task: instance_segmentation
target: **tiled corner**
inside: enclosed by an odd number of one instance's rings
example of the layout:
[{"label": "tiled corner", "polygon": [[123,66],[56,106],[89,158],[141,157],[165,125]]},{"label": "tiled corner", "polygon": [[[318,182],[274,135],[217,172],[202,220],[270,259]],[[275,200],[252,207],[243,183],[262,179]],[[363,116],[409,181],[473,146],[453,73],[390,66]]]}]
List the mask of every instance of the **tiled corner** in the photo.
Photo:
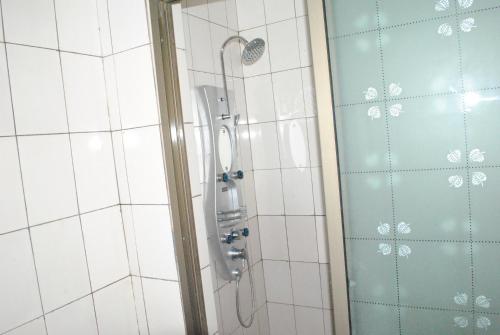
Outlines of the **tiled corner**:
[{"label": "tiled corner", "polygon": [[85,297],[46,315],[46,321],[49,334],[60,335],[69,334],[69,333],[77,335],[97,335],[98,333],[93,301],[92,296],[87,296]]}]

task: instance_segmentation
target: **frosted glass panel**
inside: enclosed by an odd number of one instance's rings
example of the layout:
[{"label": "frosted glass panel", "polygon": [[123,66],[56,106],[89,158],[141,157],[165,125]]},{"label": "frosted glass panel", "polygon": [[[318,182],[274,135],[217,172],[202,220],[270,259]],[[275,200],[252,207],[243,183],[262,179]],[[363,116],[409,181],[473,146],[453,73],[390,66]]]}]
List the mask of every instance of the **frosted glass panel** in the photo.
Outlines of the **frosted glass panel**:
[{"label": "frosted glass panel", "polygon": [[500,132],[500,1],[494,0],[324,0],[328,35],[343,209],[352,335],[422,334],[497,334],[500,330]]}]

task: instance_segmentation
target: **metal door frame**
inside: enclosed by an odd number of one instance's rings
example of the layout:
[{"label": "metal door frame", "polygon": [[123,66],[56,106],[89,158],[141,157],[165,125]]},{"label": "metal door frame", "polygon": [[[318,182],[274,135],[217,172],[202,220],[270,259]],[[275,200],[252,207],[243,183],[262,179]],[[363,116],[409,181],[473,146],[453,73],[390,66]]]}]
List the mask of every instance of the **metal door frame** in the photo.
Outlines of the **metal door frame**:
[{"label": "metal door frame", "polygon": [[346,263],[340,184],[334,114],[334,104],[332,90],[331,65],[328,44],[324,0],[307,0],[311,46],[312,50],[315,90],[317,103],[319,132],[321,153],[324,196],[329,250],[334,332],[335,335],[350,335],[350,321]]},{"label": "metal door frame", "polygon": [[197,243],[190,182],[181,103],[181,95],[179,82],[172,10],[172,5],[181,1],[175,0],[149,0],[153,52],[158,90],[164,157],[170,202],[176,260],[178,268],[186,334],[207,335],[208,331]]}]

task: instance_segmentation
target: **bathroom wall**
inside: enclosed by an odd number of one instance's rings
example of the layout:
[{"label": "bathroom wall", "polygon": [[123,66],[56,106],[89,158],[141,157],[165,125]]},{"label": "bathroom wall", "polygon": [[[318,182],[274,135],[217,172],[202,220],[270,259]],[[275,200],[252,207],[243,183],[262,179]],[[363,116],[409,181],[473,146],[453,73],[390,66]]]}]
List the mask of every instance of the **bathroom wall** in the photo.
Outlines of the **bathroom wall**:
[{"label": "bathroom wall", "polygon": [[[244,329],[237,322],[235,299],[235,284],[221,280],[216,273],[216,264],[210,259],[206,237],[203,207],[203,188],[201,176],[203,172],[201,146],[199,135],[198,106],[201,102],[197,100],[195,92],[198,86],[209,85],[222,88],[222,82],[219,52],[221,45],[229,36],[239,34],[235,0],[227,0],[194,1],[182,1],[182,9],[174,5],[174,16],[180,83],[181,87],[184,122],[189,162],[189,169],[198,241],[201,270],[202,274],[209,330],[210,334],[269,334],[262,258],[260,250],[260,238],[255,197],[252,156],[250,148],[242,65],[240,59],[240,49],[237,43],[232,44],[226,49],[225,58],[229,90],[234,93],[235,99],[230,101],[233,111],[241,115],[239,130],[240,134],[239,149],[241,164],[245,174],[244,183],[245,190],[244,194],[249,216],[247,224],[250,229],[249,248],[256,291],[256,315],[252,328]],[[245,274],[242,280],[241,287],[242,306],[244,319],[249,317],[251,303],[248,278]]]},{"label": "bathroom wall", "polygon": [[331,334],[331,311],[328,270],[328,258],[323,200],[321,185],[321,165],[317,131],[317,117],[312,74],[307,11],[305,0],[237,0],[237,9],[240,34],[248,39],[259,37],[266,40],[267,48],[263,58],[253,66],[243,68],[247,106],[261,244],[271,334]]},{"label": "bathroom wall", "polygon": [[29,1],[3,0],[0,7],[0,154],[2,161],[0,168],[0,287],[0,334],[86,334],[184,334],[184,326],[170,222],[170,218],[162,155],[158,113],[145,2],[141,0],[105,0],[91,1],[33,0]]}]

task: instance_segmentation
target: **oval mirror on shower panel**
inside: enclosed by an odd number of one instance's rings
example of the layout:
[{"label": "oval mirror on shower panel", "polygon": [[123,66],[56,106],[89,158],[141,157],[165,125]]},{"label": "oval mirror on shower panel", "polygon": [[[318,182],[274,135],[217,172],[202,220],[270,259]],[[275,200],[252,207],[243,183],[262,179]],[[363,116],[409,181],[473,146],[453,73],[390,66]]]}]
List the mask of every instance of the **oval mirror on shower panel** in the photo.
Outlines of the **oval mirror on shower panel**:
[{"label": "oval mirror on shower panel", "polygon": [[231,169],[233,158],[233,152],[231,135],[230,131],[226,126],[222,126],[219,130],[218,143],[218,147],[219,161],[222,168],[224,172],[229,172]]}]

